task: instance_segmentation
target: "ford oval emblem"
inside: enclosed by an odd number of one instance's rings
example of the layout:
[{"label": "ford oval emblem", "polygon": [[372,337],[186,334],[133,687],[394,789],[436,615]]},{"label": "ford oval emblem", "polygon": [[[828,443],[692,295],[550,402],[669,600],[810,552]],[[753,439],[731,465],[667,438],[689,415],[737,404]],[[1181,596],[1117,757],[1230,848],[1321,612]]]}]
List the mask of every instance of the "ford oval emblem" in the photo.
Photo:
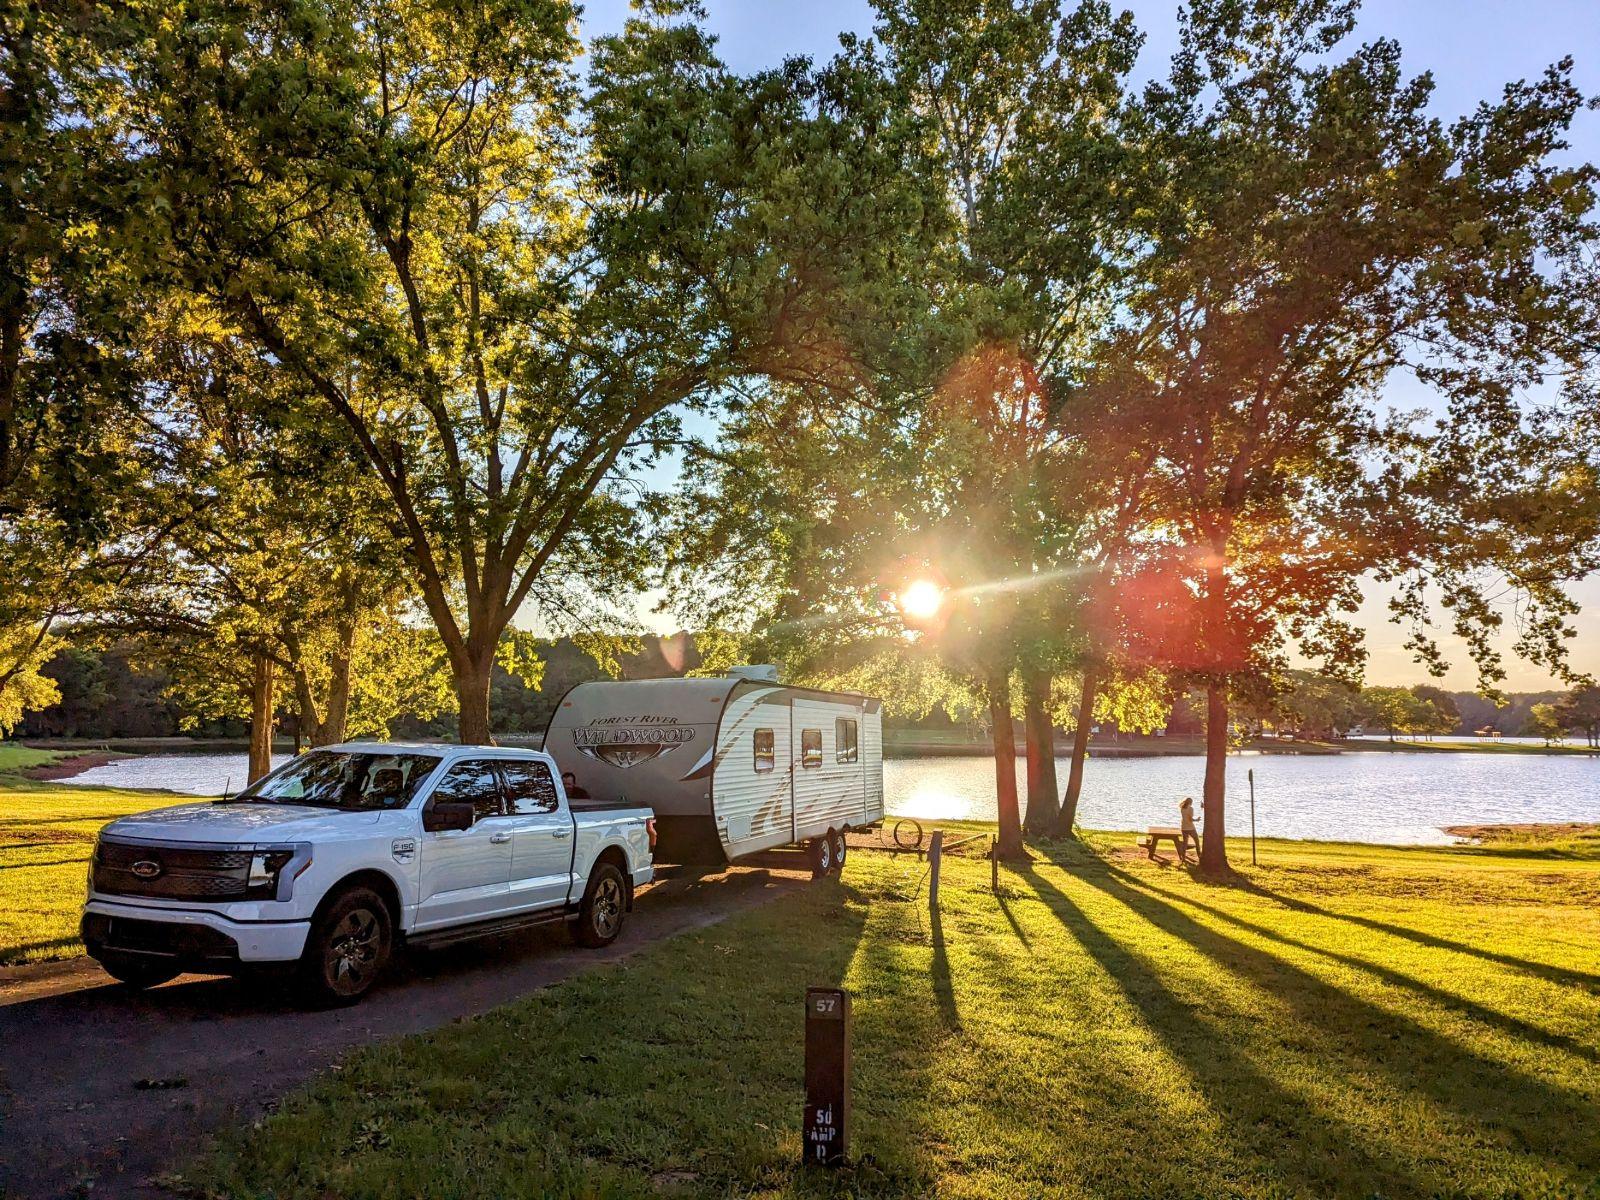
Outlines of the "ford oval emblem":
[{"label": "ford oval emblem", "polygon": [[141,860],[133,863],[130,869],[135,876],[142,879],[153,879],[160,875],[163,869],[159,862],[148,860]]}]

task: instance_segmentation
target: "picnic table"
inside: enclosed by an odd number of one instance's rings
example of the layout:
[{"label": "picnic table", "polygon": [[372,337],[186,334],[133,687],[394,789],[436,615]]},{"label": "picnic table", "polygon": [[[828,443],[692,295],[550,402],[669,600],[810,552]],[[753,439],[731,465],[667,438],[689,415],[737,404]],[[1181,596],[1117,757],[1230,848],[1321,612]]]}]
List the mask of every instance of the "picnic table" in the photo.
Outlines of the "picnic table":
[{"label": "picnic table", "polygon": [[1187,863],[1186,842],[1182,829],[1173,827],[1149,827],[1146,838],[1137,844],[1146,851],[1151,861],[1156,859],[1155,849],[1161,841],[1171,841],[1181,862]]}]

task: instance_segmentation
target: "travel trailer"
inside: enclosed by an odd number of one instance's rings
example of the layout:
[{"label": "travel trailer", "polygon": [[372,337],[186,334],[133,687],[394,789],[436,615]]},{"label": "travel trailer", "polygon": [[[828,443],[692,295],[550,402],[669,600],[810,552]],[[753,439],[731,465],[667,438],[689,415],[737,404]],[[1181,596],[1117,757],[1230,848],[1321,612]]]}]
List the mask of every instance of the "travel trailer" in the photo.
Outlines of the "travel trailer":
[{"label": "travel trailer", "polygon": [[745,667],[721,677],[588,682],[573,687],[559,702],[545,733],[545,748],[592,798],[648,805],[657,814],[657,858],[666,861],[729,861],[778,846],[804,845],[819,876],[839,869],[845,856],[845,832],[879,823],[884,815],[881,702],[861,695],[782,685],[772,667]]}]

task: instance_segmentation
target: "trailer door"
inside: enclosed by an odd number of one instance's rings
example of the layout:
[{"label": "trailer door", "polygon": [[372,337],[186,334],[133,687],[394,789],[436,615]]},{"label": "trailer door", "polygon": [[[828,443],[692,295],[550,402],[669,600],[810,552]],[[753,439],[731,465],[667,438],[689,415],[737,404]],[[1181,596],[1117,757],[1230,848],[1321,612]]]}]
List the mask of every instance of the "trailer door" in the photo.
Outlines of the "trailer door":
[{"label": "trailer door", "polygon": [[832,746],[835,705],[797,698],[793,701],[793,818],[791,835],[794,840],[816,835],[808,826],[815,825],[818,812],[827,810],[829,796],[836,788]]}]

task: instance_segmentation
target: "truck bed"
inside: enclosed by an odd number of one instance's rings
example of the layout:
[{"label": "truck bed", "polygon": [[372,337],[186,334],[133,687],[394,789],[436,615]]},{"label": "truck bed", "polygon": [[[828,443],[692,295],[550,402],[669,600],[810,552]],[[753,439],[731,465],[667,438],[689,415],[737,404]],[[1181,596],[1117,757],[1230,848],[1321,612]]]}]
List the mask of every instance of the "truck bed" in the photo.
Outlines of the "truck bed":
[{"label": "truck bed", "polygon": [[575,799],[569,798],[568,803],[571,810],[575,813],[606,812],[613,811],[636,810],[643,816],[653,815],[653,810],[649,806],[626,800],[612,801],[592,799]]}]

